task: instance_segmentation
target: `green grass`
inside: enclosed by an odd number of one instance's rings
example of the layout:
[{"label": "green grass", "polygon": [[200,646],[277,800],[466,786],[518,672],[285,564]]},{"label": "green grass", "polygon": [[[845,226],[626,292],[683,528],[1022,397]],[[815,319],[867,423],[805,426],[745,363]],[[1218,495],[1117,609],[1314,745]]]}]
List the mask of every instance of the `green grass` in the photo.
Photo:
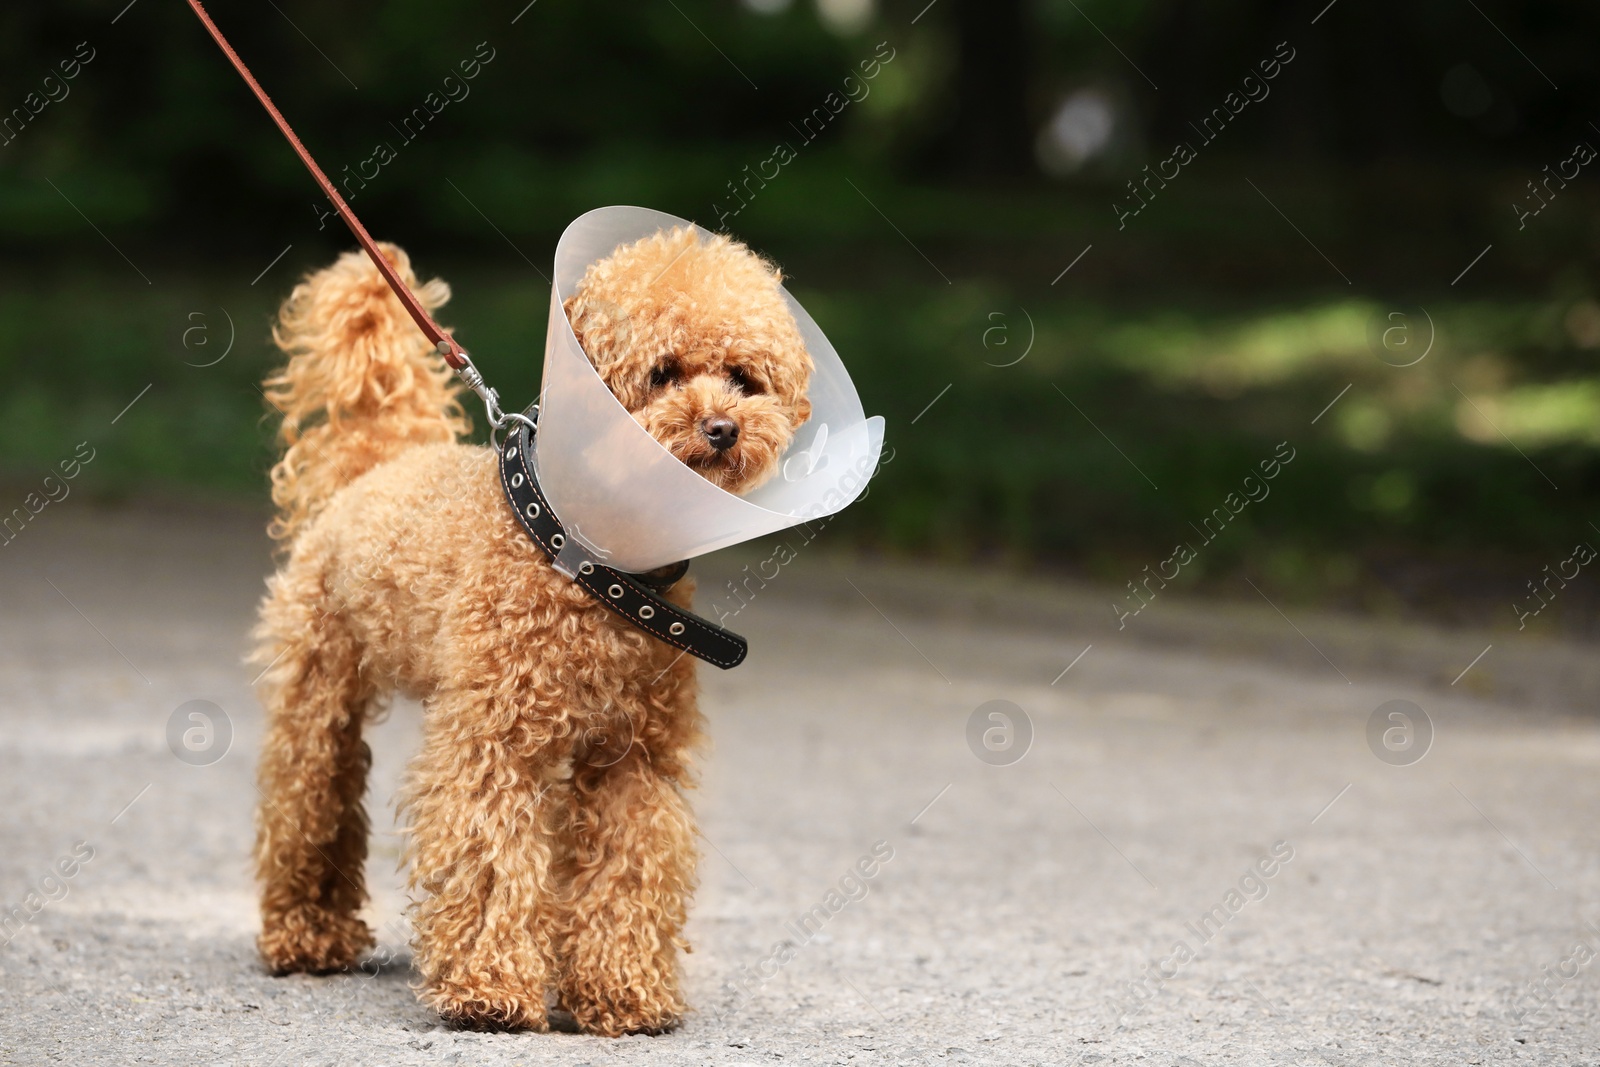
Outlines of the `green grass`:
[{"label": "green grass", "polygon": [[[1600,477],[1600,356],[1592,323],[1600,311],[1576,298],[1429,304],[1439,334],[1427,358],[1409,368],[1386,366],[1371,350],[1368,325],[1386,309],[1360,297],[1228,308],[1017,295],[995,284],[964,283],[933,289],[888,280],[873,291],[796,288],[850,366],[869,411],[887,416],[893,456],[865,498],[831,527],[833,537],[880,550],[1058,566],[1122,582],[1167,558],[1181,540],[1202,547],[1180,582],[1197,583],[1245,570],[1296,596],[1342,596],[1369,586],[1374,558],[1447,554],[1531,562],[1584,536],[1583,502]],[[27,486],[88,440],[98,453],[79,483],[110,496],[170,488],[236,496],[264,494],[272,430],[256,385],[275,360],[266,340],[273,292],[193,278],[149,288],[114,277],[13,283],[0,298],[0,327],[12,341],[4,369],[10,386],[0,401],[0,454],[6,479]],[[526,403],[536,394],[548,290],[529,273],[449,270],[458,295],[447,316],[510,403]],[[1251,503],[1208,545],[1194,531],[1285,440],[1297,453],[1260,503]],[[229,338],[224,306],[236,332],[232,351],[213,366]]]}]

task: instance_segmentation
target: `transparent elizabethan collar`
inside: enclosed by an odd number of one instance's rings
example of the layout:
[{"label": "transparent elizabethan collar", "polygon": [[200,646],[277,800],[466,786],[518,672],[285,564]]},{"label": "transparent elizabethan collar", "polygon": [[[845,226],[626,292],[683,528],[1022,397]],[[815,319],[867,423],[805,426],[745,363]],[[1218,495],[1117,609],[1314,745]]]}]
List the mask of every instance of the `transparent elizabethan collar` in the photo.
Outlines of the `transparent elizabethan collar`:
[{"label": "transparent elizabethan collar", "polygon": [[569,536],[557,564],[571,569],[585,556],[626,572],[646,571],[838,512],[860,495],[877,466],[884,433],[883,417],[866,418],[855,388],[837,353],[805,310],[785,290],[784,295],[815,365],[809,391],[813,415],[799,430],[771,480],[742,498],[719,488],[680,461],[628,415],[583,352],[562,308],[589,266],[624,245],[665,229],[692,224],[671,215],[637,207],[607,207],[585,213],[569,225],[556,247],[535,459],[538,481]]}]

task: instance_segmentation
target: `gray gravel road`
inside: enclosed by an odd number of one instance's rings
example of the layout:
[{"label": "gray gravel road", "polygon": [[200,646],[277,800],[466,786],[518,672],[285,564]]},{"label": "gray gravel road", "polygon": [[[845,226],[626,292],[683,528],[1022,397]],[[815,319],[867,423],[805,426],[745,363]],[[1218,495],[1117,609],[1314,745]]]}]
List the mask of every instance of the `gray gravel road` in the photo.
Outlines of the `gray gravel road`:
[{"label": "gray gravel road", "polygon": [[[737,617],[754,650],[743,669],[704,676],[713,738],[697,803],[706,840],[686,974],[697,1013],[671,1036],[607,1041],[572,1034],[484,1035],[445,1031],[412,997],[389,798],[418,731],[417,709],[402,705],[376,730],[374,916],[384,944],[369,974],[270,979],[257,963],[247,857],[260,717],[239,657],[269,556],[255,515],[144,504],[97,512],[86,501],[46,512],[0,553],[0,806],[0,931],[0,1061],[27,1064],[810,1064],[1355,1064],[1595,1063],[1600,1046],[1599,827],[1599,673],[1588,648],[1507,633],[1440,631],[1278,611],[1246,588],[1233,606],[1157,601],[1119,633],[1102,591],[838,559],[808,548]],[[1431,751],[1409,766],[1382,762],[1368,743],[1368,719],[1389,700],[1413,701],[1433,724]],[[232,725],[225,756],[204,766],[180,762],[168,745],[169,719],[189,700],[213,701]],[[981,722],[968,743],[974,709],[1009,700],[1027,715]],[[702,565],[704,592],[751,558],[727,556]],[[874,847],[893,855],[864,883],[846,876]],[[800,938],[792,926],[820,904],[826,919]],[[1412,756],[1426,724],[1412,712]]]}]

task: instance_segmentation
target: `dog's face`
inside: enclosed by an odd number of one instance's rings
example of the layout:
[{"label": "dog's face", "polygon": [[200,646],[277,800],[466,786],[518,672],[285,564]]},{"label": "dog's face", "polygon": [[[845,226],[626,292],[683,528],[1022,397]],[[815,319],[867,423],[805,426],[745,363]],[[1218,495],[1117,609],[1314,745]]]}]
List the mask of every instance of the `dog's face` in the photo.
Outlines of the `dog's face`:
[{"label": "dog's face", "polygon": [[780,457],[812,410],[806,395],[813,364],[780,289],[779,271],[742,245],[719,235],[702,240],[692,228],[676,228],[627,245],[589,267],[564,309],[580,344],[612,392],[638,423],[680,460],[723,489],[744,494],[775,474]]}]

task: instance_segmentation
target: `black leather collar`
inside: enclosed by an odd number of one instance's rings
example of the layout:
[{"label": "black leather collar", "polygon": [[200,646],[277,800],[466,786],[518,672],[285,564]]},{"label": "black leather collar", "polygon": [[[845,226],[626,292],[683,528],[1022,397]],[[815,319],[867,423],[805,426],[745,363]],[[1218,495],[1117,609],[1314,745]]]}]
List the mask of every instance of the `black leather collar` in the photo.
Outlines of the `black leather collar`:
[{"label": "black leather collar", "polygon": [[[725,670],[742,663],[749,647],[745,639],[669,602],[657,592],[669,589],[688,571],[688,560],[644,574],[630,574],[585,560],[571,578],[607,608],[658,639]],[[520,525],[545,555],[553,560],[565,543],[564,527],[551,509],[535,478],[532,458],[534,431],[531,424],[518,419],[499,449],[499,466],[504,495]]]}]

